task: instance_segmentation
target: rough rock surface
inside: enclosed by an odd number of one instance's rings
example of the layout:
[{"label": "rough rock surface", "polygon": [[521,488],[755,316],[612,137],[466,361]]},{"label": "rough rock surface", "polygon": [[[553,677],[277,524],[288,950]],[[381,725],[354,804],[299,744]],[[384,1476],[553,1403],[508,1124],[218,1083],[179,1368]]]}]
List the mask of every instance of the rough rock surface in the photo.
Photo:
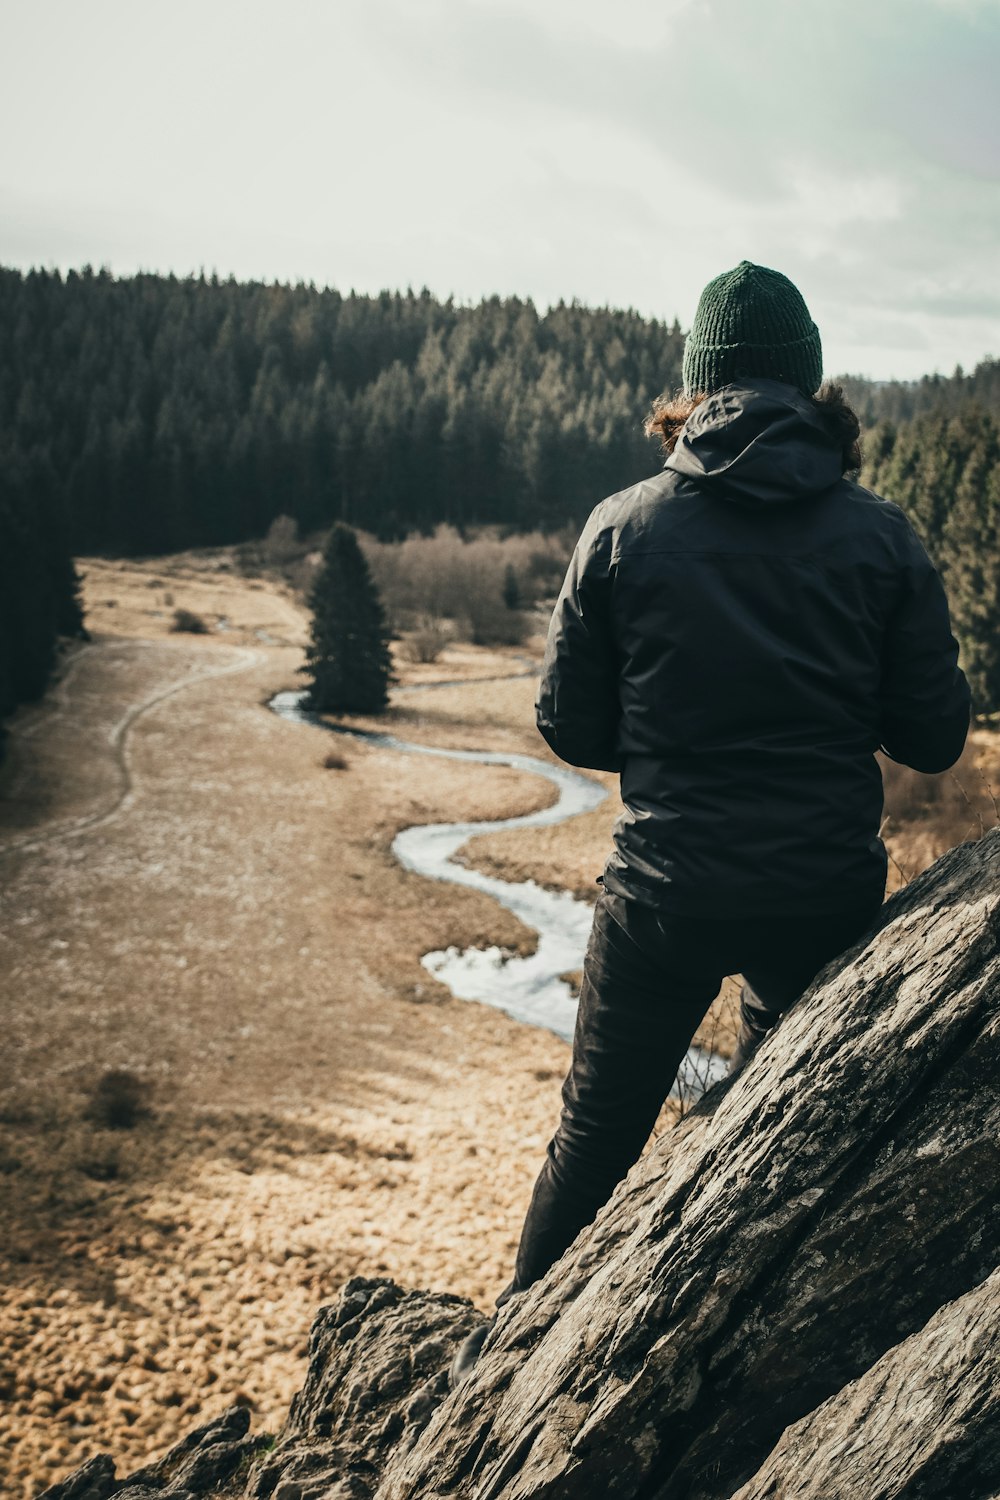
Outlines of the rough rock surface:
[{"label": "rough rock surface", "polygon": [[1000,1343],[996,1327],[1000,1306],[1000,1272],[996,1272],[981,1285],[939,1311],[922,1330],[887,1353],[872,1369],[785,1432],[770,1458],[732,1500],[778,1500],[793,1493],[797,1500],[829,1500],[830,1495],[864,1496],[866,1500],[892,1500],[898,1496],[960,1496],[966,1500],[995,1495],[1000,1487]]},{"label": "rough rock surface", "polygon": [[409,1449],[447,1393],[447,1368],[458,1342],[483,1321],[466,1300],[437,1294],[405,1291],[391,1281],[354,1279],[345,1286],[336,1304],[320,1310],[311,1332],[308,1376],[274,1448],[257,1460],[248,1480],[245,1494],[263,1500],[368,1500],[388,1454]]},{"label": "rough rock surface", "polygon": [[243,1470],[267,1437],[247,1438],[250,1414],[246,1408],[234,1406],[212,1421],[200,1426],[171,1448],[163,1458],[122,1480],[116,1479],[114,1462],[105,1454],[89,1461],[68,1478],[44,1491],[43,1500],[108,1500],[112,1495],[118,1500],[193,1500],[214,1493],[235,1474]]},{"label": "rough rock surface", "polygon": [[[446,1400],[443,1371],[455,1342],[480,1320],[467,1304],[374,1282],[352,1282],[314,1327],[309,1376],[275,1445],[238,1477],[190,1491],[200,1496],[245,1493],[259,1500],[528,1500],[577,1500],[597,1493],[637,1500],[763,1500],[764,1496],[987,1497],[997,1493],[996,1387],[1000,1188],[1000,833],[951,852],[885,906],[875,935],[826,969],[739,1078],[718,1087],[636,1167],[598,1217],[540,1284],[506,1307],[471,1380]],[[148,1471],[107,1488],[77,1489],[83,1469],[50,1494],[62,1500],[103,1500],[148,1486]]]}]

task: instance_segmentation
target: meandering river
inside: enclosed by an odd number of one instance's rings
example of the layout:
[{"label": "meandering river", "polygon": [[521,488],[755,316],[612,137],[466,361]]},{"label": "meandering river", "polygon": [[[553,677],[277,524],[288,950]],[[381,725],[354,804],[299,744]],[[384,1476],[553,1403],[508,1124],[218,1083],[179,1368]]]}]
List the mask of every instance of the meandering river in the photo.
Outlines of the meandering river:
[{"label": "meandering river", "polygon": [[[398,833],[391,848],[402,865],[425,877],[474,888],[491,896],[539,935],[536,951],[526,958],[493,948],[449,948],[423,954],[421,964],[461,999],[489,1004],[526,1023],[547,1028],[565,1040],[571,1041],[576,1011],[575,995],[563,975],[581,970],[592,918],[592,906],[567,892],[549,891],[532,881],[509,882],[457,862],[453,856],[472,837],[501,830],[550,826],[597,807],[608,795],[604,787],[583,774],[524,754],[439,748],[406,741],[384,732],[352,730],[333,725],[303,707],[304,691],[279,692],[269,703],[274,712],[290,722],[309,725],[395,751],[487,765],[503,765],[545,778],[559,789],[557,801],[540,811],[504,819],[413,825]],[[688,1099],[725,1074],[725,1060],[692,1047],[676,1085]]]}]

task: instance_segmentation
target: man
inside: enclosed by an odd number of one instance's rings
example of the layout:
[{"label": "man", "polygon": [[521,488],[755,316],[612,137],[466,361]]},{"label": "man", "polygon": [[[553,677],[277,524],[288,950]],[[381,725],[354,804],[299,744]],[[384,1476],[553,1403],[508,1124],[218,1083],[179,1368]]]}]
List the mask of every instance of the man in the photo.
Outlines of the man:
[{"label": "man", "polygon": [[[875,749],[923,772],[943,772],[960,757],[971,710],[940,580],[902,511],[844,476],[860,462],[857,421],[837,389],[823,388],[820,336],[798,291],[783,274],[745,261],[705,287],[683,355],[684,401],[664,404],[650,420],[669,450],[664,472],[598,504],[580,538],[550,625],[537,710],[538,728],[557,755],[573,765],[620,772],[624,812],[616,825],[589,941],[562,1116],[528,1208],[513,1279],[497,1306],[544,1274],[595,1214],[640,1154],[694,1034],[727,973],[744,975],[737,1068],[826,963],[866,933],[883,899],[887,859],[880,838],[882,784]],[[453,1382],[469,1374],[488,1330],[479,1330],[455,1356]]]}]

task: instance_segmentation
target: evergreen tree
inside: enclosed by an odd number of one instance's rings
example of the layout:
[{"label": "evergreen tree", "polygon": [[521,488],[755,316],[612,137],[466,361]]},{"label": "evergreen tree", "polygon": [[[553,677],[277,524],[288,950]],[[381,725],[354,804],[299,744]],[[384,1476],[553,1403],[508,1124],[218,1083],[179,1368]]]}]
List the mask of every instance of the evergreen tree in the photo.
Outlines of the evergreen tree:
[{"label": "evergreen tree", "polygon": [[3,750],[3,719],[22,703],[39,698],[45,689],[55,660],[59,635],[84,635],[80,582],[68,551],[65,533],[58,510],[50,506],[49,465],[34,449],[26,455],[0,451],[0,757]]},{"label": "evergreen tree", "polygon": [[308,704],[316,711],[378,713],[385,709],[391,676],[388,627],[378,593],[353,529],[338,521],[331,530],[324,550],[322,566],[310,594],[312,612],[311,643],[306,652],[308,665],[302,669],[311,675]]},{"label": "evergreen tree", "polygon": [[516,610],[521,608],[523,603],[521,590],[516,571],[511,563],[505,568],[502,592],[503,602],[509,610]]}]

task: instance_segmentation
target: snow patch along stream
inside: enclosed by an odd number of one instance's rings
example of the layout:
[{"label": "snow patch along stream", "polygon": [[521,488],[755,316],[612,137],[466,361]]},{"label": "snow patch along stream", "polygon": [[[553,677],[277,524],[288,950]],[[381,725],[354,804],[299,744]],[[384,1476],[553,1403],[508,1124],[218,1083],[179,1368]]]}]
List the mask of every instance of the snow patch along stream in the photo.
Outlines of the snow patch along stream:
[{"label": "snow patch along stream", "polygon": [[[457,862],[453,856],[473,837],[501,830],[550,826],[595,808],[608,796],[604,786],[570,769],[518,753],[445,749],[406,741],[384,732],[343,729],[302,707],[305,691],[284,691],[271,698],[270,707],[283,719],[355,738],[384,749],[487,765],[501,765],[543,777],[558,788],[557,802],[539,811],[504,819],[413,825],[398,833],[391,847],[402,866],[425,877],[469,887],[489,894],[539,936],[535,952],[528,957],[512,956],[496,947],[485,949],[452,947],[424,954],[420,962],[458,998],[498,1007],[516,1020],[548,1029],[567,1042],[572,1039],[577,999],[563,975],[581,970],[594,908],[564,891],[548,891],[533,881],[507,882]],[[689,1100],[725,1074],[726,1060],[693,1047],[682,1066],[676,1087]]]}]

